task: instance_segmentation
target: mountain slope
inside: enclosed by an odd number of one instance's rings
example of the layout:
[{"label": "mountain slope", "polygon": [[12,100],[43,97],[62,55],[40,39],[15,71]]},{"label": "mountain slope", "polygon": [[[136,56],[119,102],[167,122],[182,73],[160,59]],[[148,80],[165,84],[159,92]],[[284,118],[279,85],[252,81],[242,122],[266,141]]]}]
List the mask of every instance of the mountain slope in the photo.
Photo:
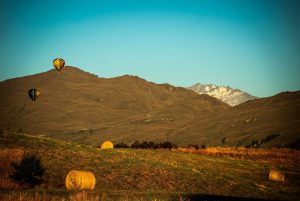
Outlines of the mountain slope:
[{"label": "mountain slope", "polygon": [[[300,91],[296,92],[286,92],[278,94],[272,97],[252,100],[232,108],[221,115],[209,120],[203,119],[199,120],[191,125],[184,131],[187,133],[202,133],[201,137],[204,144],[210,144],[222,146],[239,146],[252,145],[257,146],[262,141],[261,147],[288,146],[300,140],[299,132],[300,134]],[[271,139],[269,141],[264,139]]]},{"label": "mountain slope", "polygon": [[[131,76],[127,75],[109,79],[101,78],[73,67],[65,67],[61,74],[54,70],[30,76],[8,80],[0,83],[0,94],[1,98],[0,109],[0,129],[11,130],[21,130],[27,132],[38,133],[43,132],[52,134],[78,131],[83,130],[100,130],[96,135],[102,134],[102,129],[108,127],[126,124],[137,119],[142,119],[167,107],[173,105],[172,111],[174,115],[179,112],[183,120],[192,118],[200,113],[206,108],[213,108],[210,114],[215,115],[220,112],[229,108],[229,106],[213,98],[199,95],[192,91],[182,88],[174,87],[167,84],[157,84],[149,82],[135,76]],[[192,115],[188,111],[177,111],[176,104],[188,99],[193,99],[199,106]],[[31,88],[39,88],[41,94],[36,102],[31,101],[26,92]],[[112,132],[110,138],[115,134]]]},{"label": "mountain slope", "polygon": [[238,89],[233,89],[227,86],[227,87],[222,86],[218,86],[210,84],[203,84],[197,83],[187,88],[192,90],[198,93],[199,94],[206,94],[221,100],[232,106],[235,106],[250,100],[257,98],[249,94]]},{"label": "mountain slope", "polygon": [[[47,72],[29,76],[4,81],[0,83],[0,129],[5,130],[19,131],[34,134],[46,134],[56,138],[77,142],[89,145],[98,145],[104,140],[111,140],[115,142],[125,142],[137,140],[146,140],[161,141],[168,140],[180,145],[195,144],[211,146],[235,146],[258,145],[263,147],[286,146],[296,145],[299,140],[300,104],[300,91],[279,94],[268,98],[251,100],[237,106],[231,107],[225,103],[213,97],[206,95],[200,95],[191,90],[172,86],[168,84],[157,84],[147,81],[135,76],[126,75],[110,79],[101,78],[73,67],[65,67],[61,73],[51,70]],[[28,97],[27,92],[31,88],[39,88],[42,93],[35,103]]]}]

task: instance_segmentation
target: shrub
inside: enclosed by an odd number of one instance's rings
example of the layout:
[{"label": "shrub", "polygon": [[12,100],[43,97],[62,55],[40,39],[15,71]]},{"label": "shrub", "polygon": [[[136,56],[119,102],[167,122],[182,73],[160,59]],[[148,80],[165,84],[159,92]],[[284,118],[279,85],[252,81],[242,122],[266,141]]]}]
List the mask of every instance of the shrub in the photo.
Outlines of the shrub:
[{"label": "shrub", "polygon": [[21,184],[20,186],[19,183],[14,182],[10,177],[11,173],[12,175],[13,170],[12,165],[11,167],[12,162],[19,162],[22,160],[24,153],[25,152],[21,149],[1,149],[0,147],[0,189],[12,189],[21,188]]},{"label": "shrub", "polygon": [[11,178],[15,181],[19,183],[23,184],[32,188],[33,187],[42,183],[44,171],[45,171],[43,167],[42,166],[40,159],[35,155],[25,155],[22,159],[20,163],[16,163],[14,162],[12,163],[13,171]]},{"label": "shrub", "polygon": [[158,147],[159,146],[152,141],[151,141],[149,142],[148,143],[148,148],[151,149],[157,149]]},{"label": "shrub", "polygon": [[201,149],[206,149],[206,145],[204,144],[202,144],[201,147]]},{"label": "shrub", "polygon": [[144,149],[148,149],[148,142],[144,141],[144,142],[140,144],[140,148]]},{"label": "shrub", "polygon": [[262,139],[262,143],[266,143],[280,136],[280,134],[272,134],[266,137],[267,138]]},{"label": "shrub", "polygon": [[250,144],[246,145],[246,148],[253,148],[251,147],[259,148],[261,144],[266,143],[278,137],[279,136],[281,135],[279,134],[272,134],[270,135],[265,138],[261,140],[256,140],[251,142]]},{"label": "shrub", "polygon": [[[178,148],[178,146],[177,145],[172,143],[168,141],[167,141],[160,143],[156,143],[152,141],[143,141],[145,142],[134,141],[132,145],[130,146],[129,146],[126,144],[122,143],[122,142],[115,145],[115,148],[125,148],[142,149],[165,149]],[[197,147],[199,148],[198,145],[194,145]]]},{"label": "shrub", "polygon": [[224,145],[226,142],[226,137],[223,137],[221,140],[221,141]]},{"label": "shrub", "polygon": [[160,148],[170,149],[173,148],[178,148],[178,146],[168,141],[166,141],[160,144]]},{"label": "shrub", "polygon": [[300,138],[297,138],[299,139],[295,139],[297,140],[287,145],[289,147],[293,149],[300,149]]},{"label": "shrub", "polygon": [[122,142],[120,143],[115,144],[115,148],[128,148],[130,147],[126,144]]},{"label": "shrub", "polygon": [[140,148],[140,146],[141,146],[139,141],[134,141],[134,142],[131,146],[131,148],[137,148],[135,149]]},{"label": "shrub", "polygon": [[200,149],[199,148],[199,146],[195,144],[196,145],[191,144],[186,147],[188,148],[192,148],[196,150]]}]

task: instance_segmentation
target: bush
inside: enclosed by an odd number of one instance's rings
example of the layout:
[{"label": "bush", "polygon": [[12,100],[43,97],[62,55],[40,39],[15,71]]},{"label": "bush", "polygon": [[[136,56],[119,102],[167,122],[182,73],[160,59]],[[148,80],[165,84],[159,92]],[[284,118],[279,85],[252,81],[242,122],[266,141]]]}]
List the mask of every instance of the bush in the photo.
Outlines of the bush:
[{"label": "bush", "polygon": [[206,145],[204,144],[202,144],[201,147],[201,149],[206,149]]},{"label": "bush", "polygon": [[261,144],[266,143],[278,137],[279,136],[281,135],[279,134],[272,134],[270,135],[265,138],[261,140],[256,140],[251,142],[250,144],[246,145],[246,148],[253,148],[251,147],[259,148]]},{"label": "bush", "polygon": [[152,141],[151,141],[149,142],[148,143],[148,148],[151,149],[157,149],[158,147],[159,146]]},{"label": "bush", "polygon": [[223,137],[221,140],[224,145],[226,142],[226,137]]},{"label": "bush", "polygon": [[126,144],[122,142],[120,143],[115,144],[114,148],[128,148],[130,147]]},{"label": "bush", "polygon": [[[156,143],[152,141],[145,141],[141,142],[137,141],[134,141],[131,146],[129,146],[126,144],[122,143],[122,142],[115,145],[115,148],[125,148],[142,149],[165,149],[178,148],[178,146],[177,145],[172,143],[168,141],[167,141],[160,143]],[[196,146],[199,148],[197,144]]]},{"label": "bush", "polygon": [[162,143],[158,146],[161,148],[169,149],[174,148],[178,148],[178,146],[177,145],[172,143],[168,141],[166,141]]},{"label": "bush", "polygon": [[134,142],[131,146],[131,148],[137,148],[135,149],[140,148],[141,145],[139,141],[134,141]]},{"label": "bush", "polygon": [[33,187],[42,183],[44,171],[45,171],[41,163],[40,158],[34,155],[25,155],[22,159],[20,163],[18,163],[12,162],[13,172],[11,176],[13,180],[26,186]]},{"label": "bush", "polygon": [[262,143],[266,143],[280,136],[280,134],[272,134],[266,137],[267,138],[262,139]]},{"label": "bush", "polygon": [[186,147],[188,148],[192,148],[196,150],[200,149],[199,148],[199,147],[196,143],[195,145],[191,144]]}]

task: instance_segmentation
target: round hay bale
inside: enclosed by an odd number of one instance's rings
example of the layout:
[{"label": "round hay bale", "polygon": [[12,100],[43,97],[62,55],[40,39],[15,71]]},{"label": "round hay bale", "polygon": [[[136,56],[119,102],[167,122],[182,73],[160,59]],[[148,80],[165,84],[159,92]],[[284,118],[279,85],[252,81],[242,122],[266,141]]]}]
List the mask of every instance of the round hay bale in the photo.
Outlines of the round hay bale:
[{"label": "round hay bale", "polygon": [[65,181],[66,185],[66,188],[69,190],[79,190],[88,189],[93,190],[95,186],[96,180],[94,174],[91,172],[85,171],[81,171],[73,170],[68,173],[68,174]]},{"label": "round hay bale", "polygon": [[109,149],[113,148],[113,143],[110,141],[106,141],[101,144],[101,149]]},{"label": "round hay bale", "polygon": [[283,182],[285,181],[285,177],[284,173],[281,172],[277,170],[272,170],[269,172],[268,179],[274,181],[279,181]]}]

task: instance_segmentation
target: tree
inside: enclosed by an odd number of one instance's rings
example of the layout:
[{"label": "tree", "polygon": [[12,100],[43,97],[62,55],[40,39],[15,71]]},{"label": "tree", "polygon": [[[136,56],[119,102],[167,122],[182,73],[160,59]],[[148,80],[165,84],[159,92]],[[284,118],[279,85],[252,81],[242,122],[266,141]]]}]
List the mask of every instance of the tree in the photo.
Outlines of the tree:
[{"label": "tree", "polygon": [[128,148],[130,147],[126,144],[122,142],[118,143],[113,147],[118,148]]},{"label": "tree", "polygon": [[12,165],[13,169],[14,169],[12,174],[11,177],[13,180],[17,182],[28,186],[32,188],[33,187],[42,183],[45,170],[42,166],[40,158],[39,158],[35,155],[25,155],[22,159],[20,163],[17,163],[13,162]]},{"label": "tree", "polygon": [[226,142],[226,137],[223,137],[221,140],[224,145]]},{"label": "tree", "polygon": [[168,141],[166,141],[160,144],[160,148],[170,149],[173,148],[177,148],[177,145],[174,144]]},{"label": "tree", "polygon": [[192,148],[196,150],[200,149],[198,148],[200,147],[196,144],[192,145],[194,144],[191,144],[186,147],[188,148]]},{"label": "tree", "polygon": [[136,149],[140,148],[141,145],[139,141],[134,141],[134,142],[131,146],[131,148],[135,148]]}]

